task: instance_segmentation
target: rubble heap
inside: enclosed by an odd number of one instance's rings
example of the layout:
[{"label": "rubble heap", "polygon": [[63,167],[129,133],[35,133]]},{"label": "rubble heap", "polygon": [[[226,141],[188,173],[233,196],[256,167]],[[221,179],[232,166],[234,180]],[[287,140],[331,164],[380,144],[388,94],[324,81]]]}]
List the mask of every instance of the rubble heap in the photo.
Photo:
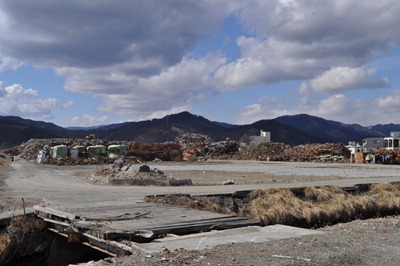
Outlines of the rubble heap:
[{"label": "rubble heap", "polygon": [[[303,161],[326,162],[344,162],[349,161],[350,153],[346,147],[340,144],[329,143],[321,144],[308,144],[291,147],[283,143],[268,142],[255,145],[251,145],[239,144],[238,142],[229,140],[217,142],[213,142],[208,136],[200,134],[191,133],[180,136],[174,143],[154,144],[136,143],[123,141],[119,142],[103,140],[73,139],[32,139],[20,145],[18,148],[21,157],[28,160],[36,160],[38,156],[39,151],[50,151],[51,147],[59,145],[65,145],[70,149],[76,146],[81,146],[86,147],[98,145],[102,145],[107,146],[115,144],[122,144],[129,148],[125,159],[134,162],[144,162],[158,160],[162,161],[207,160],[208,158],[221,159],[252,160],[273,161]],[[68,157],[63,159],[59,158],[49,159],[47,163],[54,164],[92,164],[107,163],[111,161],[106,155],[93,158],[87,155],[72,159]]]},{"label": "rubble heap", "polygon": [[256,145],[252,145],[240,146],[238,153],[234,157],[235,159],[242,160],[252,160],[273,161],[285,161],[289,159],[286,157],[285,152],[290,147],[284,143],[266,142],[268,143],[263,143]]},{"label": "rubble heap", "polygon": [[172,177],[168,177],[164,172],[156,168],[152,168],[145,164],[138,166],[124,160],[125,159],[120,158],[115,161],[107,170],[102,170],[100,174],[103,176],[108,176],[108,184],[115,185],[126,185],[149,186],[188,186],[192,185],[191,179],[176,179]]},{"label": "rubble heap", "polygon": [[209,148],[208,155],[211,157],[222,159],[228,159],[233,157],[238,151],[240,144],[237,142],[229,140],[224,141],[216,142],[215,142],[210,145]]},{"label": "rubble heap", "polygon": [[206,135],[193,133],[186,133],[176,138],[175,143],[177,143],[180,147],[183,153],[190,151],[199,147],[204,147],[209,146],[212,142],[211,138]]},{"label": "rubble heap", "polygon": [[[97,145],[104,145],[106,146],[116,144],[123,144],[129,147],[132,143],[125,141],[120,142],[103,140],[97,139],[93,140],[81,139],[31,139],[17,147],[18,148],[20,157],[29,160],[36,160],[37,157],[40,150],[49,151],[53,146],[62,145],[66,145],[70,149],[76,146],[85,146],[85,147]],[[56,161],[54,160],[50,160],[49,163]]]},{"label": "rubble heap", "polygon": [[153,144],[135,143],[129,147],[127,155],[129,157],[133,156],[139,158],[144,161],[151,161],[155,160],[168,161],[182,161],[182,153],[179,145],[171,143],[163,144]]},{"label": "rubble heap", "polygon": [[326,162],[341,162],[348,161],[350,157],[350,151],[345,147],[341,144],[331,143],[326,143],[324,144],[311,144],[299,145],[291,148],[285,151],[286,156],[288,157],[290,161],[303,161]]},{"label": "rubble heap", "polygon": [[350,157],[350,153],[348,149],[341,144],[330,143],[322,144],[308,144],[291,147],[282,143],[268,142],[270,143],[262,143],[258,145],[253,145],[241,146],[239,152],[233,158],[240,160],[251,160],[274,161],[298,161],[302,162],[306,161],[323,162],[346,162]]}]

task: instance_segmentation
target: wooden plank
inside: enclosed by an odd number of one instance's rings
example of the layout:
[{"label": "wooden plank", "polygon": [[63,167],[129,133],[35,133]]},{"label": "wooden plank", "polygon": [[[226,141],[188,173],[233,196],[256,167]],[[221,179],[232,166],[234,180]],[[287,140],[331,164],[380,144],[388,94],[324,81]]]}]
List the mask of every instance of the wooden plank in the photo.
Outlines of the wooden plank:
[{"label": "wooden plank", "polygon": [[[111,231],[103,232],[103,237],[110,240],[117,239],[125,238],[126,239],[132,236],[140,236],[153,239],[155,238],[162,237],[168,234],[187,234],[196,233],[213,230],[220,230],[229,229],[254,225],[260,225],[260,221],[256,220],[236,220],[234,221],[220,221],[216,223],[196,223],[180,224],[176,226],[147,228],[149,230],[137,230],[129,232],[116,231]],[[148,232],[153,232],[145,235],[140,234],[141,231]]]},{"label": "wooden plank", "polygon": [[36,212],[41,214],[42,215],[46,215],[45,218],[51,218],[54,216],[61,218],[63,218],[71,221],[76,219],[77,217],[73,214],[68,213],[54,209],[46,207],[42,207],[38,205],[36,205],[33,207]]},{"label": "wooden plank", "polygon": [[144,226],[130,225],[124,222],[114,223],[96,223],[94,224],[90,222],[75,222],[73,225],[81,231],[85,231],[105,239],[129,239],[133,237],[155,238],[169,233],[179,234],[200,232],[202,231],[217,230],[247,226],[252,225],[260,225],[260,220],[249,220],[244,217],[225,217],[223,218],[216,218],[205,220],[194,220],[182,222],[168,223],[170,224],[161,223],[155,224]]},{"label": "wooden plank", "polygon": [[107,208],[101,209],[97,209],[87,208],[84,210],[76,210],[72,209],[66,210],[70,213],[73,213],[78,216],[88,216],[92,214],[111,213],[139,213],[143,211],[143,210],[150,211],[154,210],[167,211],[175,210],[186,211],[196,211],[195,209],[187,208],[183,208],[178,206],[166,207],[150,206],[152,207],[140,208],[124,208],[118,209],[120,208],[106,209]]}]

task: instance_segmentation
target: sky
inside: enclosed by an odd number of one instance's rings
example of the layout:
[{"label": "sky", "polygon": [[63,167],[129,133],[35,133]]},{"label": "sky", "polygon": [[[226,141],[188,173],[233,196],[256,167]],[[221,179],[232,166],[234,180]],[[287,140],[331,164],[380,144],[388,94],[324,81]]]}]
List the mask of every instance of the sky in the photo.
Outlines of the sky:
[{"label": "sky", "polygon": [[244,1],[230,0],[71,0],[65,1],[43,0],[0,0],[0,116],[12,115],[34,120],[51,122],[64,127],[101,125],[131,121],[147,120],[185,111],[216,121],[234,124],[249,124],[259,120],[303,113],[349,124],[355,123],[365,126],[400,122],[400,0],[248,0]]}]

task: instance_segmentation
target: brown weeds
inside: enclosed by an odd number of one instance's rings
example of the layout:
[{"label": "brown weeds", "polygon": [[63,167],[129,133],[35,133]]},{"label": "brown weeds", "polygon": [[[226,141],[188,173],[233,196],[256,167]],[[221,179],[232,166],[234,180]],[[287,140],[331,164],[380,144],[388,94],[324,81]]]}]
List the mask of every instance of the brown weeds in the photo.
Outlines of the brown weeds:
[{"label": "brown weeds", "polygon": [[257,190],[252,192],[251,196],[253,199],[251,203],[252,211],[252,217],[257,218],[265,225],[281,223],[279,224],[294,225],[308,227],[322,226],[322,225],[348,221],[360,218],[367,218],[375,216],[381,216],[400,213],[400,189],[398,185],[390,184],[377,184],[371,186],[367,193],[358,195],[353,195],[333,186],[315,187],[308,187],[304,188],[303,195],[297,195],[293,193],[291,189],[285,188],[279,189]]},{"label": "brown weeds", "polygon": [[333,224],[340,222],[347,222],[356,219],[364,219],[373,217],[400,214],[400,186],[396,184],[376,184],[370,186],[366,193],[354,195],[334,186],[308,187],[296,189],[284,188],[278,188],[252,191],[246,199],[236,202],[230,197],[192,197],[189,195],[168,195],[164,197],[157,197],[147,199],[154,202],[182,205],[197,209],[228,214],[236,214],[258,219],[265,225],[276,224],[282,224],[298,226],[310,228]]},{"label": "brown weeds", "polygon": [[44,221],[27,216],[18,216],[13,218],[3,234],[0,235],[0,265],[4,265],[10,260],[18,253],[18,249],[24,241],[26,241],[31,234],[38,232],[47,227]]}]

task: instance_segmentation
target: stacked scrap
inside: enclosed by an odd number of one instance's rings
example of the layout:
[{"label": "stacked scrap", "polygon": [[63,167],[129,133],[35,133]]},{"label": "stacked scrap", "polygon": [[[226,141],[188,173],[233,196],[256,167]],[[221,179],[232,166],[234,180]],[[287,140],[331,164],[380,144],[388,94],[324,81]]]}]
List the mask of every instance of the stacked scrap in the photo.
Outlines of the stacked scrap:
[{"label": "stacked scrap", "polygon": [[40,151],[49,152],[54,146],[61,145],[65,145],[70,152],[72,149],[76,151],[81,147],[86,155],[77,157],[69,156],[62,161],[58,158],[50,159],[48,163],[67,164],[84,164],[103,163],[107,161],[107,156],[91,156],[87,151],[87,147],[98,145],[102,145],[106,147],[115,144],[122,144],[128,148],[127,157],[143,162],[156,160],[169,161],[179,161],[187,159],[199,160],[208,158],[223,159],[251,160],[274,161],[303,161],[326,162],[345,162],[349,161],[350,153],[347,148],[340,144],[329,143],[323,144],[308,144],[291,147],[283,143],[268,142],[257,145],[241,145],[237,142],[228,140],[217,142],[213,142],[208,136],[200,134],[191,133],[185,134],[176,139],[176,143],[152,144],[121,142],[114,142],[103,140],[71,139],[32,139],[18,147],[21,157],[28,160],[36,160]]},{"label": "stacked scrap", "polygon": [[77,139],[31,139],[26,142],[21,144],[18,148],[20,153],[20,157],[29,160],[36,160],[38,155],[39,151],[43,150],[46,151],[50,151],[52,147],[60,145],[66,145],[69,150],[76,146],[87,147],[91,146],[102,145],[106,146],[114,144],[123,144],[128,146],[132,144],[125,141],[126,142],[108,142],[107,140],[103,140],[95,139],[97,140]]},{"label": "stacked scrap", "polygon": [[200,147],[205,147],[209,146],[212,142],[211,138],[206,135],[193,133],[186,133],[177,138],[175,141],[180,147],[183,152],[187,152],[197,148]]},{"label": "stacked scrap", "polygon": [[274,161],[286,161],[289,159],[286,155],[285,151],[289,149],[289,146],[283,143],[268,142],[266,143],[262,143],[258,145],[249,145],[243,146],[239,148],[239,152],[236,154],[234,158],[240,160],[251,160]]},{"label": "stacked scrap", "polygon": [[136,143],[130,147],[127,154],[128,158],[133,156],[139,158],[144,161],[152,161],[156,160],[167,161],[182,161],[182,153],[179,145],[170,143],[162,144],[152,144]]},{"label": "stacked scrap", "polygon": [[349,150],[341,144],[328,143],[324,144],[308,144],[291,147],[285,144],[269,142],[270,143],[262,143],[258,145],[249,145],[241,147],[239,152],[235,155],[235,159],[242,160],[251,160],[274,161],[298,161],[302,162],[306,161],[323,162],[343,162],[348,161],[350,154]]},{"label": "stacked scrap", "polygon": [[326,143],[324,144],[311,144],[299,145],[291,148],[285,151],[286,154],[290,161],[304,161],[327,162],[342,162],[350,158],[350,151],[345,147],[341,144],[331,143]]}]

